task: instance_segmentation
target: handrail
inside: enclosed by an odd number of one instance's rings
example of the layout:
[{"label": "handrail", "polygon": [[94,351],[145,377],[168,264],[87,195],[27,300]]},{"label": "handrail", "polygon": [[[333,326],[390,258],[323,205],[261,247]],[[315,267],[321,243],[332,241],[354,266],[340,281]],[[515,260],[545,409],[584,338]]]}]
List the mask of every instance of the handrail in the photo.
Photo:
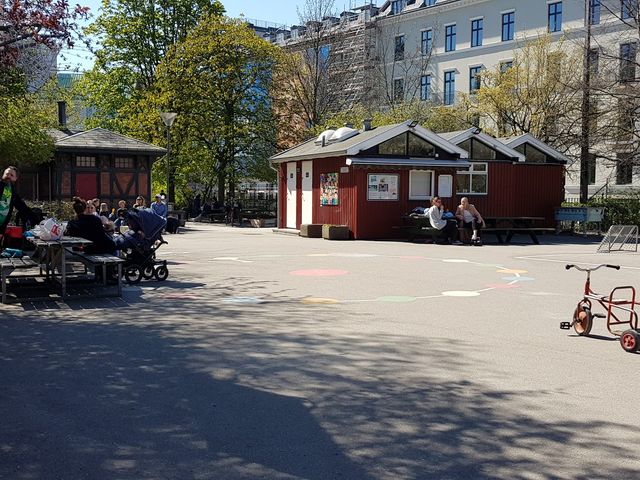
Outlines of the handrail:
[{"label": "handrail", "polygon": [[608,190],[609,180],[607,180],[604,185],[603,185],[592,195],[588,198],[588,201],[592,200],[595,197],[603,190],[604,190],[604,194],[600,194],[601,198],[608,198]]}]

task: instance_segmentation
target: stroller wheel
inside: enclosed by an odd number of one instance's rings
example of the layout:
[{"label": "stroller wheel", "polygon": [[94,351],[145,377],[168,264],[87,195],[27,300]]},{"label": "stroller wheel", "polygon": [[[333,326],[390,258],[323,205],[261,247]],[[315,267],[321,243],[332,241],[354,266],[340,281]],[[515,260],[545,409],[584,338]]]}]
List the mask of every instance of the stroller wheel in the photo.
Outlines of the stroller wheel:
[{"label": "stroller wheel", "polygon": [[167,267],[163,265],[164,266],[159,266],[155,271],[155,276],[158,281],[162,281],[166,280],[169,274],[168,268]]},{"label": "stroller wheel", "polygon": [[152,266],[146,266],[142,271],[142,275],[144,279],[149,280],[153,278],[154,276],[154,267]]},{"label": "stroller wheel", "polygon": [[125,280],[130,284],[134,284],[140,282],[142,278],[142,272],[141,268],[137,265],[131,265],[126,268],[124,274]]}]

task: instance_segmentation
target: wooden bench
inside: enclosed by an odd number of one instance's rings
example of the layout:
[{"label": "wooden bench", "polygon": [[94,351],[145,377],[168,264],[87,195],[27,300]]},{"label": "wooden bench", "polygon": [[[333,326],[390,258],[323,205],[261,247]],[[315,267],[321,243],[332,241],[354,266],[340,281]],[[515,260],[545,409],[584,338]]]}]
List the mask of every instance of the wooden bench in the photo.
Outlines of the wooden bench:
[{"label": "wooden bench", "polygon": [[26,256],[21,258],[0,258],[1,282],[2,282],[1,293],[1,303],[7,303],[7,277],[16,269],[22,270],[34,268],[38,268],[39,264],[31,259],[32,258]]},{"label": "wooden bench", "polygon": [[[537,235],[551,232],[555,232],[555,228],[539,227],[490,227],[480,229],[480,236],[484,233],[490,233],[495,235],[499,244],[509,244],[515,234],[522,234],[529,235],[532,241],[536,245],[540,243]],[[503,235],[507,235],[505,239],[503,239]]]},{"label": "wooden bench", "polygon": [[400,226],[393,226],[392,228],[403,232],[407,238],[408,241],[413,242],[417,238],[431,238],[435,242],[437,238],[441,237],[442,231],[432,227],[421,226],[417,225],[402,225]]},{"label": "wooden bench", "polygon": [[105,288],[107,285],[107,268],[114,265],[117,269],[117,296],[122,297],[122,265],[126,261],[119,257],[109,254],[90,254],[83,252],[68,250],[74,258],[78,260],[86,266],[92,268],[95,274],[97,268],[101,267],[102,277],[102,283]]}]

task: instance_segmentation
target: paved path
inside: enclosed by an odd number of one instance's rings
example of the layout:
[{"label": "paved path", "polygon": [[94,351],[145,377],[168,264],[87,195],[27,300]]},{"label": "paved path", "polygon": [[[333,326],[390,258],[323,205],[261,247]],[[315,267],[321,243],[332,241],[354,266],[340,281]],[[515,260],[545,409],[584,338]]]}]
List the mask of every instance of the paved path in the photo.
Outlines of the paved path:
[{"label": "paved path", "polygon": [[268,230],[195,224],[183,234],[166,237],[170,243],[159,251],[170,260],[170,280],[126,288],[123,300],[91,300],[62,304],[31,304],[4,306],[0,327],[0,478],[15,479],[533,479],[640,479],[639,355],[626,354],[607,334],[601,319],[594,329],[597,338],[578,338],[557,326],[569,320],[582,288],[583,274],[563,269],[566,262],[620,263],[624,269],[595,272],[592,286],[605,291],[618,284],[640,285],[640,253],[595,254],[596,245],[573,239],[564,245],[554,237],[543,237],[543,245],[465,247],[387,242],[336,242],[275,234]]}]

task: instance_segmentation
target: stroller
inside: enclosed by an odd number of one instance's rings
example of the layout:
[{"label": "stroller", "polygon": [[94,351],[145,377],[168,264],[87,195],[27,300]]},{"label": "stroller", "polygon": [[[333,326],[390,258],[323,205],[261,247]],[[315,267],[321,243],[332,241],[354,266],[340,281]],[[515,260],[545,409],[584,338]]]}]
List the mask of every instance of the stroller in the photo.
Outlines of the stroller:
[{"label": "stroller", "polygon": [[126,221],[130,229],[115,239],[116,245],[125,261],[123,268],[125,280],[129,283],[137,283],[143,279],[150,279],[154,277],[160,281],[165,281],[169,274],[166,260],[157,261],[155,253],[159,247],[169,242],[163,240],[161,233],[166,224],[166,220],[149,209],[140,209],[127,212]]}]

